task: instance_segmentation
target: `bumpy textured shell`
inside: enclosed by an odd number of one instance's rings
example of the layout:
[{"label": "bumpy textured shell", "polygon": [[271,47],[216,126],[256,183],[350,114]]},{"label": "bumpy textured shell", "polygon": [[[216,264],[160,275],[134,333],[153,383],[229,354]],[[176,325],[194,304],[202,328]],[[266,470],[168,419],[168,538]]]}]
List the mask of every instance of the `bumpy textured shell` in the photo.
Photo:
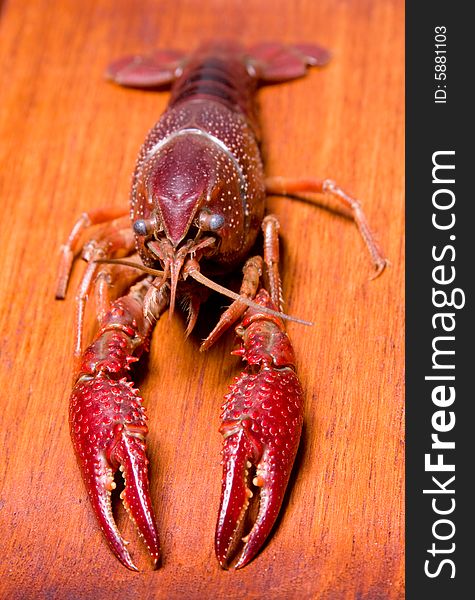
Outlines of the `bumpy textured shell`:
[{"label": "bumpy textured shell", "polygon": [[[218,231],[221,241],[220,252],[212,259],[222,265],[231,266],[244,259],[255,241],[264,212],[265,194],[263,166],[260,155],[254,116],[255,108],[253,101],[256,82],[246,71],[245,64],[233,54],[233,60],[210,58],[204,53],[194,59],[174,85],[169,108],[148,135],[140,151],[134,175],[131,197],[131,220],[153,218],[158,216],[169,238],[176,244],[181,240],[198,211],[204,208],[212,213],[224,217],[224,226]],[[144,247],[144,238],[137,235],[137,246],[145,262],[149,263],[154,260]]]},{"label": "bumpy textured shell", "polygon": [[[238,353],[248,365],[238,378],[234,380],[222,409],[221,417],[222,421],[221,431],[224,437],[223,454],[223,473],[220,511],[217,524],[215,542],[217,556],[223,566],[227,565],[241,539],[245,542],[237,566],[244,566],[256,555],[273,526],[281,506],[299,443],[303,421],[303,394],[300,382],[294,368],[294,356],[292,346],[281,321],[267,316],[256,309],[249,307],[241,325],[242,345]],[[256,486],[260,488],[258,513],[249,532],[243,530],[250,500],[256,492]],[[273,305],[266,290],[261,290],[256,297],[256,302],[269,308]],[[249,480],[252,464],[255,468],[255,477],[251,484]]]}]

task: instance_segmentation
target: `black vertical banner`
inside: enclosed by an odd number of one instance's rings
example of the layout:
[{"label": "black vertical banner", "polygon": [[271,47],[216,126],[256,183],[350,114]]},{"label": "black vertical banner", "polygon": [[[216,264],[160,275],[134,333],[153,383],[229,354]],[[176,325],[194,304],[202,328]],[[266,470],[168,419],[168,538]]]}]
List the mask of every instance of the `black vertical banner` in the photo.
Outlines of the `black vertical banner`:
[{"label": "black vertical banner", "polygon": [[469,2],[406,2],[406,215],[407,219],[406,306],[407,311],[406,336],[407,397],[406,428],[407,445],[406,462],[406,554],[407,598],[464,598],[473,596],[472,580],[475,576],[474,493],[469,487],[475,473],[475,423],[472,417],[475,394],[468,374],[475,371],[473,302],[475,245],[475,190],[470,175],[475,173],[474,103],[472,97],[475,52],[473,42],[475,31],[468,13]]}]

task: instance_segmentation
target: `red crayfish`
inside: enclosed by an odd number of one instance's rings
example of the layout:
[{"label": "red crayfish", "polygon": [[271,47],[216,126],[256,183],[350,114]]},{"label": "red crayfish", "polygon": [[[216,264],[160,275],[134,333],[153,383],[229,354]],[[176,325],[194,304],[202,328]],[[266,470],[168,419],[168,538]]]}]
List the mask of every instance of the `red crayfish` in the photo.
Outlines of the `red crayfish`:
[{"label": "red crayfish", "polygon": [[[146,544],[155,566],[159,560],[160,549],[149,488],[145,438],[148,431],[142,401],[131,379],[131,367],[147,349],[155,323],[167,309],[172,316],[177,297],[188,306],[187,335],[193,330],[201,304],[213,289],[234,299],[200,348],[207,349],[235,322],[240,347],[233,352],[248,364],[233,382],[223,404],[221,432],[224,436],[222,493],[215,539],[216,555],[222,567],[243,567],[257,554],[276,521],[297,450],[303,422],[303,392],[296,372],[293,349],[285,330],[279,267],[278,221],[274,216],[265,216],[265,194],[330,193],[351,210],[379,274],[386,263],[372,236],[358,202],[329,180],[265,178],[259,147],[260,133],[256,114],[255,93],[259,85],[302,77],[310,65],[323,66],[330,57],[325,49],[309,44],[286,46],[269,42],[247,49],[234,42],[207,43],[190,55],[168,50],[121,59],[109,66],[108,77],[122,86],[152,88],[173,84],[168,109],[149,133],[141,149],[133,177],[130,213],[131,224],[125,212],[102,209],[83,214],[74,226],[66,244],[62,248],[57,298],[64,298],[74,257],[81,252],[88,265],[78,289],[75,343],[77,376],[70,402],[70,423],[72,440],[93,509],[112,551],[127,568],[136,569],[115,523],[110,503],[117,468],[122,472],[126,483],[121,497]],[[84,350],[82,337],[85,307],[90,293],[95,293],[99,329],[92,343]],[[240,294],[220,286],[215,280],[244,263]],[[248,257],[262,227],[264,244],[263,256]],[[245,518],[251,502],[257,502],[254,524]],[[90,225],[100,225],[83,246],[80,241]]]}]

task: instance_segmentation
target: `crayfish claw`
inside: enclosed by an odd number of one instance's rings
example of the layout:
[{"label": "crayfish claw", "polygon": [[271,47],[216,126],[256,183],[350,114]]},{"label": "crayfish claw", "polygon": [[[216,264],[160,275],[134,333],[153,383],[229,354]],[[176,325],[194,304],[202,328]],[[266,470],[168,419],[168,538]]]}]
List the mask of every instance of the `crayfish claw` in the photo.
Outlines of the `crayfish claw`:
[{"label": "crayfish claw", "polygon": [[118,469],[122,472],[126,486],[120,495],[128,514],[134,522],[150,553],[154,567],[158,563],[160,548],[153,510],[150,498],[147,468],[148,462],[145,451],[145,436],[147,432],[144,410],[137,392],[126,379],[114,380],[101,373],[94,378],[79,379],[72,393],[70,411],[71,436],[83,477],[97,520],[110,547],[118,559],[129,569],[137,570],[126,548],[126,544],[119,532],[112,513],[111,492],[116,486],[114,476]]},{"label": "crayfish claw", "polygon": [[113,472],[107,464],[105,459],[89,457],[89,459],[84,460],[82,464],[82,469],[83,477],[93,509],[104,536],[106,539],[112,551],[122,564],[131,570],[138,571],[130,556],[126,548],[126,542],[122,537],[115,522],[112,511],[111,498],[111,492],[115,485],[113,478]]},{"label": "crayfish claw", "polygon": [[274,482],[272,476],[267,481],[258,475],[254,480],[255,485],[262,486],[259,495],[259,510],[253,526],[249,533],[242,539],[244,545],[237,561],[234,566],[236,570],[248,564],[256,555],[264,543],[276,520],[281,506],[287,483],[288,478],[284,478],[284,482],[280,481]]},{"label": "crayfish claw", "polygon": [[[220,509],[216,531],[215,545],[216,555],[222,567],[227,569],[233,560],[235,570],[244,567],[257,555],[275,524],[284,497],[298,445],[302,422],[297,408],[294,403],[290,427],[285,431],[281,428],[282,434],[278,433],[269,438],[265,419],[263,428],[261,417],[242,419],[239,430],[225,438],[223,453],[223,483]],[[297,380],[295,390],[299,395],[300,389]],[[274,431],[274,423],[269,427]],[[281,409],[278,402],[276,408]]]},{"label": "crayfish claw", "polygon": [[128,432],[127,436],[123,437],[115,453],[120,455],[120,468],[125,482],[125,487],[121,494],[121,498],[125,508],[136,526],[148,549],[154,568],[156,567],[160,556],[160,548],[158,536],[155,525],[153,511],[150,498],[148,476],[148,460],[146,456],[144,436],[139,432]]},{"label": "crayfish claw", "polygon": [[253,466],[250,460],[252,453],[245,430],[241,429],[240,431],[226,439],[223,451],[223,484],[221,504],[216,531],[215,542],[215,552],[221,567],[227,569],[228,563],[232,558],[240,543],[245,523],[250,500],[253,496],[249,483],[249,469]]},{"label": "crayfish claw", "polygon": [[[222,493],[215,539],[216,555],[222,567],[226,569],[234,561],[234,568],[244,567],[256,556],[274,526],[283,500],[298,447],[303,423],[303,392],[295,371],[292,346],[281,321],[250,307],[237,331],[242,343],[241,348],[236,352],[249,364],[234,382],[223,406],[221,432],[224,436]],[[272,305],[268,293],[262,289],[255,300],[265,306]]]}]

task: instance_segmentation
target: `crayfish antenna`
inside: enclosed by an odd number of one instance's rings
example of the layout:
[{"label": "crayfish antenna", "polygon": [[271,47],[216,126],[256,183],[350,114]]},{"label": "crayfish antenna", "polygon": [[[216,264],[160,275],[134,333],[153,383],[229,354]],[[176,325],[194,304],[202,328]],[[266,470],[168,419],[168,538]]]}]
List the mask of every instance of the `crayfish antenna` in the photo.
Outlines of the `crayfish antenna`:
[{"label": "crayfish antenna", "polygon": [[308,326],[313,326],[314,323],[295,317],[286,314],[278,311],[267,306],[263,306],[248,298],[232,291],[209,279],[196,269],[189,269],[187,274],[198,282],[219,293],[243,304],[250,308],[256,309],[267,315],[274,316],[286,320]]},{"label": "crayfish antenna", "polygon": [[[195,268],[190,268],[186,270],[185,276],[189,276],[208,288],[234,300],[240,302],[250,308],[258,309],[267,315],[278,317],[285,320],[308,326],[314,326],[313,322],[298,318],[278,311],[265,306],[260,305],[246,297],[236,293],[213,281],[208,278]],[[154,269],[134,262],[129,260],[119,259],[100,259],[93,261],[98,263],[119,264],[132,267],[152,275],[159,276],[163,276],[163,271]],[[171,314],[172,303],[170,299],[170,312]]]}]

